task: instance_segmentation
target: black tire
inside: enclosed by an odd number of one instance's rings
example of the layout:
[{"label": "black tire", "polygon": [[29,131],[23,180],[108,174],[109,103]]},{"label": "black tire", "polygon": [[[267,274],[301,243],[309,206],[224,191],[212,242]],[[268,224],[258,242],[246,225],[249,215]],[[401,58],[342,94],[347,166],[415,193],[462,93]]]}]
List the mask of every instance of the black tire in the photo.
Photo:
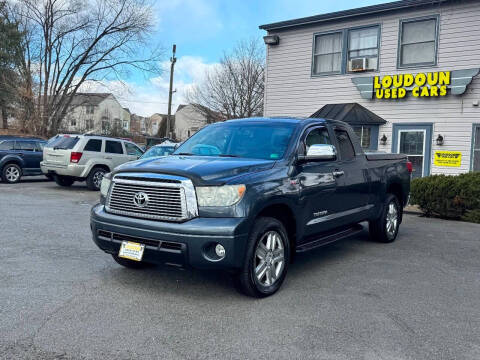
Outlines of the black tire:
[{"label": "black tire", "polygon": [[22,176],[22,171],[21,167],[16,164],[12,163],[8,163],[10,164],[6,164],[2,170],[1,176],[3,181],[10,184],[17,183],[19,182]]},{"label": "black tire", "polygon": [[54,176],[51,174],[45,174],[45,177],[49,180],[51,181],[54,180]]},{"label": "black tire", "polygon": [[[383,207],[381,215],[378,219],[369,222],[369,230],[371,239],[378,242],[387,243],[393,242],[397,237],[402,216],[402,208],[398,199],[395,195],[391,194],[387,194]],[[396,222],[392,231],[392,227],[393,216],[391,210],[391,206],[393,206],[395,210]]]},{"label": "black tire", "polygon": [[106,169],[98,167],[94,167],[90,172],[86,180],[87,188],[93,191],[99,191],[101,186],[101,180],[106,173],[108,172]]},{"label": "black tire", "polygon": [[[290,259],[290,244],[286,230],[282,223],[275,218],[263,217],[256,220],[248,239],[247,246],[246,255],[242,269],[235,275],[235,283],[238,290],[246,295],[257,298],[262,298],[272,295],[279,290],[286,276]],[[263,261],[258,258],[256,252],[260,241],[264,241],[268,234],[278,234],[282,242],[283,250],[283,264],[276,268],[275,262],[271,262],[275,250],[272,250],[268,261]],[[279,270],[275,280],[269,285],[263,284],[261,279],[259,280],[255,272],[255,268],[267,263],[271,264],[270,267]],[[269,272],[268,264],[265,273]],[[257,261],[260,264],[256,265]],[[272,279],[272,274],[269,278]],[[265,282],[268,282],[265,277]]]},{"label": "black tire", "polygon": [[55,183],[56,181],[57,185],[64,187],[68,187],[72,185],[74,183],[74,179],[73,179],[70,177],[57,175],[53,178],[55,178]]},{"label": "black tire", "polygon": [[142,269],[147,268],[152,266],[152,264],[144,262],[131,260],[119,257],[118,255],[112,254],[113,259],[119,264],[127,268],[134,269]]}]

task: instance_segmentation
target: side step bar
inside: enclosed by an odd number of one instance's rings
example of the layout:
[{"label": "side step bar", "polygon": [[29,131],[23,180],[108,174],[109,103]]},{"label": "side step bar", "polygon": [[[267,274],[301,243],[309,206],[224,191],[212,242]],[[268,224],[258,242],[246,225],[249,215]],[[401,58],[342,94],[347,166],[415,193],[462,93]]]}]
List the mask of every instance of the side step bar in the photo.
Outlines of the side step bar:
[{"label": "side step bar", "polygon": [[296,252],[299,253],[305,252],[325,245],[354,235],[358,234],[363,231],[363,226],[357,223],[356,225],[338,232],[327,235],[296,247]]}]

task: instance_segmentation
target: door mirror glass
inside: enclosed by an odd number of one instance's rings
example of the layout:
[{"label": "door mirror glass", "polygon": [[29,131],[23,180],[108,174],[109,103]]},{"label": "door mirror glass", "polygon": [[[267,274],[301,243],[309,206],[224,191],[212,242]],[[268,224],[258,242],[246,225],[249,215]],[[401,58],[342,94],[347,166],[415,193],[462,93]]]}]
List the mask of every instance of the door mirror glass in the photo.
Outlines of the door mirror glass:
[{"label": "door mirror glass", "polygon": [[314,144],[309,147],[305,156],[298,158],[305,161],[318,161],[335,160],[337,152],[335,146],[326,144]]}]

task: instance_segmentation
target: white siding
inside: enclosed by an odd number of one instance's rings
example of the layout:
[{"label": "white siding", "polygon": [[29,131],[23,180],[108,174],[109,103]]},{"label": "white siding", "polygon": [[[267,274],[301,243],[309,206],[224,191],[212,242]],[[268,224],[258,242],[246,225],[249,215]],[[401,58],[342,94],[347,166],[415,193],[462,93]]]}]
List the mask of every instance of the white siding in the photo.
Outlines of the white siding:
[{"label": "white siding", "polygon": [[[357,76],[381,75],[435,71],[444,71],[480,67],[480,2],[467,1],[449,5],[435,6],[428,10],[412,10],[385,16],[365,18],[360,20],[331,23],[320,26],[311,26],[270,33],[280,35],[280,45],[268,47],[266,81],[265,116],[309,116],[326,104],[357,102],[385,119],[388,123],[380,128],[379,137],[386,133],[388,140],[386,147],[379,144],[379,150],[391,151],[392,123],[406,123],[429,122],[433,123],[432,145],[432,157],[435,150],[456,150],[462,152],[462,165],[460,172],[467,172],[470,168],[472,123],[480,123],[480,108],[472,104],[480,99],[480,76],[475,77],[463,96],[448,95],[444,98],[415,98],[408,96],[402,100],[364,100],[350,78]],[[314,33],[380,23],[381,32],[379,72],[356,75],[349,74],[311,77],[312,46]],[[438,14],[440,18],[439,28],[438,65],[434,67],[415,68],[406,70],[397,69],[397,56],[399,20]],[[432,162],[431,173],[459,173],[458,168],[435,167]],[[444,145],[439,147],[434,143],[439,133],[444,136]]]}]

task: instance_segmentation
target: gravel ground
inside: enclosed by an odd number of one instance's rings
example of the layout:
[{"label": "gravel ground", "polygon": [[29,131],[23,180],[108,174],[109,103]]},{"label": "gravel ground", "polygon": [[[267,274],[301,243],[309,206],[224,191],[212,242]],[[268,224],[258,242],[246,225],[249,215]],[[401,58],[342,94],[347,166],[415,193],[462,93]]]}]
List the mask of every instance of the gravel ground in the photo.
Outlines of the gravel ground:
[{"label": "gravel ground", "polygon": [[366,231],[360,235],[299,256],[291,267],[283,288],[274,296],[260,301],[248,298],[236,293],[229,274],[161,267],[137,271],[122,268],[93,244],[89,227],[89,209],[97,200],[99,194],[88,191],[83,183],[77,183],[71,188],[62,188],[41,178],[34,178],[15,185],[0,184],[0,359],[257,359],[261,358],[288,359],[480,359],[480,225],[423,218],[406,214],[397,242],[390,245],[370,242]]}]

